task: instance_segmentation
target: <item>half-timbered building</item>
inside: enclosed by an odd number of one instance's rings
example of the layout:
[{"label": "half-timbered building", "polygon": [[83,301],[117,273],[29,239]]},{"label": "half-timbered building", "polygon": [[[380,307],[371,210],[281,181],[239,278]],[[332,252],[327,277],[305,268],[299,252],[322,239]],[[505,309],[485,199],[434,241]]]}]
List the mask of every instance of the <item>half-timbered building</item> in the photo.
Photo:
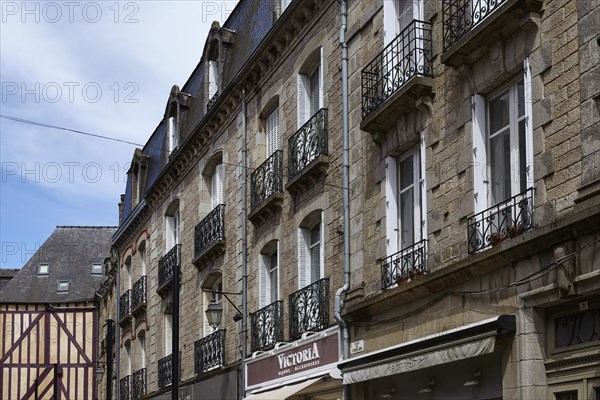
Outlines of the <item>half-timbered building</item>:
[{"label": "half-timbered building", "polygon": [[11,281],[4,286],[0,294],[0,398],[8,400],[50,399],[73,400],[97,398],[96,372],[100,367],[97,362],[98,346],[98,311],[95,296],[103,281],[105,259],[109,254],[111,236],[116,229],[112,227],[89,227],[59,226],[41,246]]}]

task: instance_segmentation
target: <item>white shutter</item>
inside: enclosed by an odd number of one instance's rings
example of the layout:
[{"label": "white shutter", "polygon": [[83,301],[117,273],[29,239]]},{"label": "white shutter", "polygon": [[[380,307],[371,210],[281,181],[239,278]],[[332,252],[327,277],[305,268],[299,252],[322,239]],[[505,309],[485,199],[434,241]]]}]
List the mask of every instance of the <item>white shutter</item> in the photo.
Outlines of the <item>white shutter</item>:
[{"label": "white shutter", "polygon": [[277,257],[277,277],[276,282],[271,282],[271,284],[276,284],[277,288],[276,292],[277,294],[276,298],[272,298],[271,301],[272,302],[279,300],[280,290],[279,292],[280,284],[280,273],[281,269],[280,266],[281,262],[280,251],[279,241],[277,241],[277,247],[276,251]]},{"label": "white shutter", "polygon": [[276,108],[267,118],[267,125],[267,158],[271,156],[274,152],[280,149],[280,142],[279,119],[279,108]]},{"label": "white shutter", "polygon": [[324,278],[325,276],[324,268],[325,254],[325,212],[323,211],[321,212],[320,235],[320,279]]},{"label": "white shutter", "polygon": [[534,175],[533,146],[533,122],[532,120],[533,116],[532,105],[533,101],[532,96],[532,82],[531,67],[529,64],[527,57],[524,61],[524,89],[525,113],[526,117],[525,122],[525,146],[527,170],[527,188],[534,186]]},{"label": "white shutter", "polygon": [[474,195],[475,213],[480,212],[488,208],[487,159],[486,145],[485,112],[485,97],[476,93],[472,98],[472,139],[473,143]]},{"label": "white shutter", "polygon": [[384,46],[390,43],[396,36],[397,22],[398,24],[397,18],[395,6],[396,6],[395,1],[383,1],[383,7],[384,19],[383,23],[384,33]]},{"label": "white shutter", "polygon": [[307,264],[308,259],[307,254],[308,256],[307,245],[308,241],[306,236],[308,231],[300,227],[298,230],[298,289],[305,287],[308,283],[307,275],[308,263]]},{"label": "white shutter", "polygon": [[425,166],[426,154],[425,143],[424,138],[422,135],[420,140],[419,157],[419,163],[418,168],[420,177],[419,178],[420,204],[419,202],[420,208],[421,224],[420,226],[421,230],[419,239],[427,239],[427,213],[426,170]]},{"label": "white shutter", "polygon": [[269,304],[268,302],[269,286],[269,281],[268,266],[266,262],[267,255],[261,254],[259,256],[259,308],[262,308]]},{"label": "white shutter", "polygon": [[224,164],[220,163],[215,166],[215,168],[212,179],[212,206],[213,210],[218,205],[223,203],[223,181],[222,183],[223,177],[223,165]]},{"label": "white shutter", "polygon": [[319,75],[319,102],[317,106],[317,111],[321,108],[325,107],[324,106],[324,60],[323,47],[321,47],[320,50],[320,54]]},{"label": "white shutter", "polygon": [[396,157],[386,157],[386,180],[385,184],[386,196],[386,225],[387,255],[389,256],[399,251],[398,246],[398,236],[399,232],[398,219],[398,206],[397,169]]},{"label": "white shutter", "polygon": [[297,77],[297,127],[300,128],[308,119],[307,115],[308,111],[308,96],[307,92],[308,82],[308,78],[304,75],[299,74]]}]

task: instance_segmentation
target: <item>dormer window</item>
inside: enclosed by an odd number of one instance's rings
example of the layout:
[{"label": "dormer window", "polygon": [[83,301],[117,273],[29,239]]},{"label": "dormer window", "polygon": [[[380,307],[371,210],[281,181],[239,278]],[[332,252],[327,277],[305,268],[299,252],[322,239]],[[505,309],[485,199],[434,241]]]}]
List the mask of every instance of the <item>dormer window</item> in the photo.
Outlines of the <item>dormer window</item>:
[{"label": "dormer window", "polygon": [[70,286],[70,281],[68,280],[59,280],[57,284],[57,292],[60,293],[68,293]]},{"label": "dormer window", "polygon": [[49,273],[49,264],[47,263],[42,263],[38,265],[38,275],[48,275]]},{"label": "dormer window", "polygon": [[92,263],[92,267],[91,272],[93,275],[102,275],[103,273],[103,265],[100,263]]},{"label": "dormer window", "polygon": [[169,156],[176,151],[178,147],[178,141],[177,122],[175,116],[171,116],[168,118],[167,125],[168,146]]},{"label": "dormer window", "polygon": [[217,93],[219,89],[218,84],[218,61],[210,60],[208,64],[209,68],[208,69],[208,96],[209,100],[213,98]]}]

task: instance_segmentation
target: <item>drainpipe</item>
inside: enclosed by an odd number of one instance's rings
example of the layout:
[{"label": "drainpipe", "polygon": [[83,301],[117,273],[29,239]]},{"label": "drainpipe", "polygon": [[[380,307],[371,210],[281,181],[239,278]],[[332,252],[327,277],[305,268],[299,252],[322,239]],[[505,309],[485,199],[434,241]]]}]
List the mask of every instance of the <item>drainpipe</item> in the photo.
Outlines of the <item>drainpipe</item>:
[{"label": "drainpipe", "polygon": [[115,374],[116,380],[113,380],[112,376],[106,377],[111,380],[111,384],[114,384],[114,399],[119,400],[120,392],[118,389],[118,385],[120,373],[120,325],[119,321],[120,311],[120,262],[119,264],[120,256],[117,250],[116,273],[115,282],[117,294],[115,304],[116,302],[115,313],[115,319],[118,323],[115,323],[115,357],[116,369]]},{"label": "drainpipe", "polygon": [[[343,303],[342,296],[347,293],[350,287],[350,234],[349,211],[349,139],[348,116],[348,52],[345,34],[347,25],[347,9],[345,0],[340,0],[341,7],[340,16],[341,20],[340,33],[340,43],[342,54],[341,64],[342,68],[342,125],[343,147],[343,169],[342,173],[343,179],[343,265],[344,272],[343,285],[337,290],[335,296],[334,313],[335,319],[340,328],[340,352],[343,360],[349,358],[349,344],[348,327],[341,314]],[[343,387],[343,398],[346,400],[350,399],[349,387],[345,384]]]},{"label": "drainpipe", "polygon": [[247,354],[247,122],[246,93],[244,88],[241,92],[242,124],[242,230],[241,234],[242,240],[242,326],[241,330],[242,336],[242,358],[239,391],[241,399],[245,398],[245,361]]}]

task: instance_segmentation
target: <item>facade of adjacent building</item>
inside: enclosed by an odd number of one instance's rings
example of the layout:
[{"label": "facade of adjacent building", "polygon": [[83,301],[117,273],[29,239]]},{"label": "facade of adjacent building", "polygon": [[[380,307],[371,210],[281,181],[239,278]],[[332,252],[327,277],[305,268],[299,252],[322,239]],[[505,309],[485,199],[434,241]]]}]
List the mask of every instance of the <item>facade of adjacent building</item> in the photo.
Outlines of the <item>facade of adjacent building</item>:
[{"label": "facade of adjacent building", "polygon": [[111,237],[116,229],[112,227],[59,226],[11,280],[0,290],[0,399],[97,399],[98,346],[98,311],[95,292],[101,288],[105,269],[105,260],[110,253]]},{"label": "facade of adjacent building", "polygon": [[[183,87],[173,86],[159,124],[143,148],[135,150],[120,206],[120,225],[113,238],[115,281],[102,299],[105,344],[100,361],[115,365],[115,382],[103,381],[101,395],[119,394],[119,399],[170,399],[175,374],[181,399],[340,399],[345,395],[355,399],[474,398],[540,399],[599,398],[600,270],[597,251],[600,246],[600,48],[597,43],[600,7],[593,2],[569,0],[474,0],[348,1],[345,41],[348,50],[349,200],[350,226],[344,230],[341,31],[340,2],[331,0],[279,1],[241,0],[225,23],[213,23],[200,62]],[[350,279],[341,311],[346,326],[339,327],[333,317],[335,292],[344,285],[343,238],[350,239]],[[209,322],[207,309],[223,317]]]}]

